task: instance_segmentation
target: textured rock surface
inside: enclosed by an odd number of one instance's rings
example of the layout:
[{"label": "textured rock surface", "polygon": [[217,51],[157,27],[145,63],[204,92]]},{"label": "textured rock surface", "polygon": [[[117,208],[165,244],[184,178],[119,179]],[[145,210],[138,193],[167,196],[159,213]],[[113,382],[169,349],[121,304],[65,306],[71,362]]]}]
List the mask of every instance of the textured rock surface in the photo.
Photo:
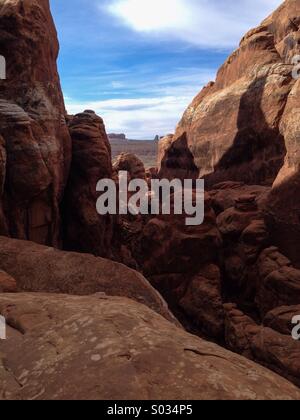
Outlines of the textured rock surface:
[{"label": "textured rock surface", "polygon": [[17,284],[14,278],[9,275],[5,272],[1,270],[0,271],[0,293],[13,293],[17,292]]},{"label": "textured rock surface", "polygon": [[248,316],[239,310],[236,305],[232,304],[224,304],[225,320],[225,338],[228,348],[232,350],[249,358],[253,358],[251,347],[252,340],[255,335],[259,333],[260,329],[258,325]]},{"label": "textured rock surface", "polygon": [[85,254],[65,252],[28,242],[0,237],[0,268],[16,279],[19,291],[38,292],[61,293],[76,295],[88,295],[100,292],[113,296],[125,296],[136,300],[146,305],[169,319],[174,320],[165,303],[157,291],[153,289],[144,277],[139,273],[115,262]]},{"label": "textured rock surface", "polygon": [[253,358],[282,376],[293,382],[298,386],[300,386],[300,342],[293,340],[290,335],[283,335],[269,328],[264,328],[253,338],[252,345],[252,350],[254,357]]},{"label": "textured rock surface", "polygon": [[279,307],[269,312],[265,317],[263,321],[263,325],[272,329],[282,334],[286,335],[290,335],[292,329],[295,325],[292,322],[293,318],[300,315],[300,305],[295,305],[293,306],[287,306]]},{"label": "textured rock surface", "polygon": [[246,195],[250,196],[251,195],[255,197],[259,207],[264,203],[267,196],[271,189],[270,187],[261,186],[257,185],[246,185],[243,183],[236,182],[232,182],[228,181],[220,184],[216,184],[213,189],[209,191],[210,196],[212,200],[212,205],[217,214],[221,213],[229,208],[234,207],[236,202],[241,196]]},{"label": "textured rock surface", "polygon": [[99,399],[112,400],[157,399],[188,400],[192,399],[235,400],[259,400],[300,399],[300,392],[290,383],[271,372],[243,358],[188,334],[170,323],[144,306],[124,298],[98,297],[74,297],[59,295],[18,294],[13,297],[8,295],[0,295],[0,313],[5,316],[10,327],[8,340],[1,342],[0,365],[0,399],[67,400]]},{"label": "textured rock surface", "polygon": [[[232,350],[268,367],[300,386],[299,343],[291,339],[291,318],[299,314],[300,292],[300,259],[299,85],[291,76],[293,54],[299,54],[299,0],[288,0],[270,17],[244,37],[239,48],[220,69],[216,82],[210,84],[197,96],[179,124],[175,136],[168,136],[159,141],[158,170],[145,171],[143,163],[133,154],[120,155],[113,172],[110,147],[103,121],[92,111],[87,111],[65,120],[65,110],[55,63],[58,49],[56,35],[47,0],[1,0],[0,5],[0,53],[8,58],[8,79],[0,84],[0,233],[56,246],[63,244],[66,248],[114,258],[142,271],[167,300],[182,323],[191,331],[228,346]],[[79,298],[47,295],[0,296],[0,310],[8,318],[10,339],[4,353],[0,350],[0,398],[125,398],[134,398],[141,393],[147,398],[274,398],[290,395],[285,382],[257,366],[177,330],[146,308],[128,300],[108,298],[103,294],[130,298],[149,307],[172,322],[177,323],[161,297],[139,273],[111,261],[89,255],[61,252],[29,242],[15,241],[0,236],[0,293],[21,291],[90,295],[99,292],[98,297]],[[205,199],[205,220],[201,226],[185,227],[185,216],[131,216],[114,219],[98,216],[95,206],[97,181],[102,178],[114,178],[118,170],[128,170],[131,178],[196,178],[204,175],[210,190]],[[130,376],[129,386],[121,380]],[[90,326],[95,335],[87,336]],[[70,326],[64,336],[60,330]]]},{"label": "textured rock surface", "polygon": [[[164,140],[159,153],[159,159],[160,165],[159,177],[161,178],[172,179],[177,178],[182,180],[187,179],[197,179],[199,175],[199,170],[196,165],[194,159],[193,155],[189,149],[188,144],[186,133],[184,133],[170,142],[170,141],[172,139],[168,138]],[[169,142],[170,144],[169,148],[167,148]],[[164,150],[166,150],[165,154],[163,155]]]},{"label": "textured rock surface", "polygon": [[250,224],[254,220],[259,218],[258,208],[254,197],[244,196],[239,199],[243,202],[236,202],[234,207],[226,210],[218,216],[217,221],[217,225],[222,235],[226,236],[235,237],[239,237],[242,233]]},{"label": "textured rock surface", "polygon": [[[195,158],[195,162],[202,176],[206,175],[207,182],[211,184],[227,180],[244,181],[249,184],[258,184],[263,183],[272,184],[283,165],[286,149],[288,153],[285,167],[299,162],[299,107],[299,90],[292,76],[292,57],[298,53],[300,4],[298,0],[286,0],[278,10],[258,27],[250,31],[241,41],[240,48],[233,53],[219,70],[216,81],[205,87],[188,108],[179,124],[173,140],[175,144],[185,132],[188,146]],[[173,154],[171,147],[165,158]]]},{"label": "textured rock surface", "polygon": [[224,334],[224,314],[222,302],[221,283],[219,268],[213,264],[205,267],[196,275],[192,279],[187,285],[187,289],[184,297],[180,300],[179,304],[186,314],[201,331],[203,333],[210,337],[214,337],[216,339],[222,339]]},{"label": "textured rock surface", "polygon": [[172,143],[174,136],[173,134],[168,134],[170,135],[165,136],[159,140],[158,145],[158,150],[157,165],[159,172],[161,169],[161,164],[167,150],[168,150]]},{"label": "textured rock surface", "polygon": [[114,162],[113,169],[117,175],[120,171],[124,171],[128,172],[129,176],[129,180],[132,179],[145,179],[146,177],[146,173],[145,168],[143,163],[135,154],[127,153],[123,153],[116,157],[116,158]]},{"label": "textured rock surface", "polygon": [[[299,367],[300,349],[300,342],[292,339],[292,318],[299,314],[299,304],[300,300],[299,289],[299,270],[292,266],[292,262],[281,253],[278,248],[272,246],[272,233],[268,229],[263,217],[263,209],[267,200],[269,189],[228,182],[214,186],[214,190],[209,192],[212,199],[212,204],[218,214],[217,222],[223,241],[219,254],[219,265],[221,269],[221,302],[236,302],[225,304],[223,312],[215,306],[216,300],[210,299],[206,313],[210,320],[219,318],[219,326],[223,318],[225,344],[232,350],[273,370],[298,385],[300,384],[300,371]],[[201,316],[202,310],[206,305],[206,300],[201,300],[198,311],[194,311],[194,318]],[[185,308],[191,311],[195,307],[196,293]],[[215,340],[220,337],[213,328],[205,332]],[[210,294],[214,291],[212,283],[208,286]]]},{"label": "textured rock surface", "polygon": [[258,293],[257,300],[260,310],[263,315],[275,308],[286,305],[297,305],[300,301],[300,271],[291,266],[291,262],[279,253],[277,248],[272,247],[263,251],[259,259],[258,263],[260,279],[260,283]]},{"label": "textured rock surface", "polygon": [[[216,226],[216,218],[211,206],[210,197],[205,195],[205,219],[203,224],[196,226],[186,226],[185,221],[186,215],[175,215],[171,208],[171,216],[163,215],[152,218],[145,223],[141,233],[137,233],[136,238],[130,242],[132,252],[140,266],[142,271],[154,287],[160,291],[176,314],[184,322],[188,319],[188,325],[195,324],[199,330],[205,333],[211,331],[211,336],[220,335],[223,329],[221,296],[220,285],[220,274],[218,269],[215,265],[222,238]],[[196,198],[195,191],[193,197]]]},{"label": "textured rock surface", "polygon": [[[237,309],[235,305],[226,304],[225,307],[225,337],[228,348],[264,365],[300,386],[300,341],[296,341],[291,337],[292,327],[291,321],[294,315],[298,315],[299,306],[278,308],[266,315],[263,326],[259,326],[250,318]],[[287,318],[290,314],[291,317],[289,323]]]},{"label": "textured rock surface", "polygon": [[87,111],[77,115],[70,119],[68,124],[72,140],[72,161],[70,175],[64,197],[63,206],[64,248],[69,250],[92,253],[98,256],[109,257],[111,252],[111,243],[113,232],[113,219],[111,215],[99,216],[96,209],[96,204],[99,194],[96,190],[97,183],[101,179],[108,179],[112,178],[112,172],[111,153],[109,141],[107,137],[103,120],[92,111]]},{"label": "textured rock surface", "polygon": [[300,203],[299,199],[300,183],[300,171],[299,173],[285,179],[279,186],[275,186],[269,196],[265,210],[265,219],[272,238],[272,244],[276,245],[280,250],[284,254],[290,259],[297,268],[300,268]]},{"label": "textured rock surface", "polygon": [[[56,64],[58,49],[57,35],[50,12],[48,0],[32,0],[18,1],[2,0],[0,6],[0,54],[6,58],[7,66],[7,79],[0,81],[0,201],[3,205],[0,211],[0,234],[9,232],[11,236],[57,246],[60,242],[60,220],[59,207],[67,177],[71,156],[70,151],[71,143],[65,120],[65,111]],[[2,163],[6,161],[6,166]]]},{"label": "textured rock surface", "polygon": [[195,226],[188,226],[185,224],[186,214],[180,215],[175,215],[171,204],[171,215],[160,215],[150,220],[145,226],[141,234],[139,243],[138,256],[139,260],[143,265],[144,272],[148,275],[153,275],[165,273],[186,273],[192,270],[196,271],[204,265],[213,261],[216,253],[220,244],[220,235],[216,227],[216,219],[215,214],[211,207],[211,202],[209,196],[205,194],[205,216],[203,224]]}]

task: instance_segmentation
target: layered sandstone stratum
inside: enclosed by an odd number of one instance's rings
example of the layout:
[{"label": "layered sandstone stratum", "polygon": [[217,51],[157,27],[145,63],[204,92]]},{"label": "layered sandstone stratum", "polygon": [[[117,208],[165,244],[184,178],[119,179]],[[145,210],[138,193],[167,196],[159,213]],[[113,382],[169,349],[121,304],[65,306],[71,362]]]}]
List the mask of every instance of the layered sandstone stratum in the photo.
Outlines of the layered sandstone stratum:
[{"label": "layered sandstone stratum", "polygon": [[[298,54],[300,35],[300,0],[288,0],[257,28],[249,32],[219,71],[216,82],[208,85],[187,109],[175,133],[160,140],[157,169],[146,170],[142,161],[127,150],[112,163],[111,147],[102,118],[89,109],[75,116],[67,116],[56,66],[59,43],[47,0],[0,0],[0,52],[7,60],[7,80],[0,81],[0,313],[7,320],[8,340],[0,340],[0,400],[25,399],[300,399],[300,342],[291,338],[292,318],[300,313],[300,171],[299,81],[292,77],[292,57]],[[116,180],[116,171],[127,169],[131,179],[206,177],[205,222],[197,227],[185,226],[185,216],[98,216],[96,209],[96,182],[104,177]]]}]

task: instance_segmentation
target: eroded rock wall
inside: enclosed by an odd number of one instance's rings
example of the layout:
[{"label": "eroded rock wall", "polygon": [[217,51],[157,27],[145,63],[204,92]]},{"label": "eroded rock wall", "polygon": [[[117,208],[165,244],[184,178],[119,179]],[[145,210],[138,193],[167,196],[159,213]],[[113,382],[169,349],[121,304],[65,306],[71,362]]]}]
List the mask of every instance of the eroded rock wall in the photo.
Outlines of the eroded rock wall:
[{"label": "eroded rock wall", "polygon": [[46,244],[59,246],[61,242],[60,231],[60,217],[59,206],[67,179],[71,157],[71,142],[65,119],[65,110],[56,63],[58,48],[57,35],[50,11],[49,0],[28,0],[22,1],[0,0],[0,55],[5,57],[7,65],[7,79],[0,81],[0,202],[1,233]]},{"label": "eroded rock wall", "polygon": [[[241,181],[250,184],[265,184],[272,185],[284,163],[286,152],[288,152],[281,178],[287,171],[287,166],[295,166],[298,161],[299,127],[295,104],[299,101],[296,81],[292,76],[292,57],[299,53],[299,23],[300,5],[298,0],[286,0],[283,5],[259,26],[248,32],[242,40],[238,49],[231,55],[220,69],[215,82],[207,85],[188,108],[178,126],[173,141],[174,145],[182,135],[186,134],[188,147],[193,155],[201,177],[205,177],[209,186],[224,181]],[[174,154],[172,145],[163,160],[168,160]]]}]

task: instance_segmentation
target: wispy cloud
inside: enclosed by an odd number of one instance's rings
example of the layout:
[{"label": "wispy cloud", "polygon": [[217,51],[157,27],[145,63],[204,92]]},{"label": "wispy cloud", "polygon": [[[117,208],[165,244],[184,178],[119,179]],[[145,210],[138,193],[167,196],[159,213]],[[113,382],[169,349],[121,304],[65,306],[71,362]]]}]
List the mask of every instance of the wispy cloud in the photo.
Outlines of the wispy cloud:
[{"label": "wispy cloud", "polygon": [[[209,80],[213,79],[215,75],[214,70],[196,69],[177,69],[163,76],[157,76],[146,81],[138,77],[134,82],[134,77],[130,80],[128,80],[124,92],[118,90],[119,97],[114,99],[98,100],[90,100],[78,101],[70,96],[66,97],[66,104],[68,112],[72,114],[78,113],[85,109],[93,109],[104,118],[108,132],[125,132],[127,136],[133,139],[151,139],[157,134],[162,135],[173,132],[178,121],[183,112],[198,90]],[[122,84],[122,78],[120,84]]]},{"label": "wispy cloud", "polygon": [[67,106],[68,112],[75,113],[81,112],[85,108],[94,110],[104,118],[106,126],[108,132],[125,132],[128,137],[134,139],[152,139],[155,133],[162,135],[170,132],[170,127],[175,127],[178,117],[183,111],[190,98],[186,97],[171,96],[160,98],[140,98],[135,100],[121,99],[101,101],[95,101],[83,103],[81,102],[77,103],[68,98]]},{"label": "wispy cloud", "polygon": [[104,6],[108,12],[134,31],[154,37],[166,37],[181,40],[205,48],[231,48],[236,46],[242,34],[269,14],[280,4],[282,0],[228,0],[224,1],[216,0],[114,0]]},{"label": "wispy cloud", "polygon": [[276,7],[280,4],[279,0],[91,0],[50,0],[61,42],[60,73],[68,111],[73,114],[86,109],[93,109],[104,118],[108,131],[124,132],[131,138],[153,138],[157,134],[165,134],[173,131],[182,114],[192,99],[207,82],[215,78],[215,72],[246,31],[257,24]]}]

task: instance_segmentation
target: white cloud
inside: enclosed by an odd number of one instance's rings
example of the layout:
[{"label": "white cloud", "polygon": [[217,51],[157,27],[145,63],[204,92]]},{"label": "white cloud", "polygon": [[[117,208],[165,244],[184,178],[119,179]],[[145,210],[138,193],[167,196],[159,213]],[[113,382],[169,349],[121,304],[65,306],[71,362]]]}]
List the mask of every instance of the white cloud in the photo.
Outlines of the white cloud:
[{"label": "white cloud", "polygon": [[108,132],[123,132],[127,134],[127,137],[134,139],[153,139],[155,134],[163,135],[173,131],[175,126],[184,110],[191,99],[191,96],[167,96],[160,98],[117,99],[100,101],[82,102],[77,103],[68,98],[66,101],[66,106],[69,113],[74,114],[81,112],[85,109],[93,109],[98,114],[103,117]]},{"label": "white cloud", "polygon": [[73,100],[69,95],[65,97],[67,111],[72,114],[80,113],[85,109],[92,109],[103,118],[108,132],[122,132],[126,133],[127,137],[134,139],[152,139],[156,134],[163,135],[173,132],[182,114],[195,95],[197,91],[210,80],[214,79],[215,71],[208,69],[178,69],[166,75],[154,78],[150,81],[132,80],[126,86],[129,91],[133,90],[136,96],[135,98],[127,98],[109,99],[97,101],[92,100],[81,101]]},{"label": "white cloud", "polygon": [[159,37],[178,39],[201,47],[216,48],[231,48],[237,45],[241,37],[247,30],[256,25],[280,4],[281,0],[162,0],[114,0],[105,6],[106,11],[117,18],[125,25],[137,32]]},{"label": "white cloud", "polygon": [[[85,97],[95,97],[98,86],[106,85],[112,88],[110,95],[117,99],[79,101],[70,95],[66,100],[67,111],[72,114],[81,112],[85,109],[93,109],[103,117],[108,132],[125,132],[129,138],[143,139],[154,138],[155,134],[163,135],[173,131],[182,114],[195,95],[208,80],[213,80],[215,71],[210,69],[182,69],[176,68],[161,76],[148,75],[142,71],[134,73],[134,78],[130,72],[117,72],[112,76],[110,71],[106,76],[103,72],[93,83],[93,90],[89,88],[90,82],[85,90]],[[224,49],[231,49],[236,46],[244,33],[250,28],[256,25],[280,4],[281,0],[124,0],[108,0],[100,7],[135,32],[159,39],[170,39],[183,41],[201,48]],[[101,86],[100,93],[106,95]]]},{"label": "white cloud", "polygon": [[[137,0],[121,0],[113,2],[108,8],[109,11],[125,20],[128,24],[130,26],[137,31],[158,31],[162,29],[166,30],[171,29],[174,27],[180,27],[188,24],[191,18],[189,10],[185,6],[184,1],[180,0],[153,0],[149,1]],[[176,13],[172,13],[171,10],[176,10]]]}]

